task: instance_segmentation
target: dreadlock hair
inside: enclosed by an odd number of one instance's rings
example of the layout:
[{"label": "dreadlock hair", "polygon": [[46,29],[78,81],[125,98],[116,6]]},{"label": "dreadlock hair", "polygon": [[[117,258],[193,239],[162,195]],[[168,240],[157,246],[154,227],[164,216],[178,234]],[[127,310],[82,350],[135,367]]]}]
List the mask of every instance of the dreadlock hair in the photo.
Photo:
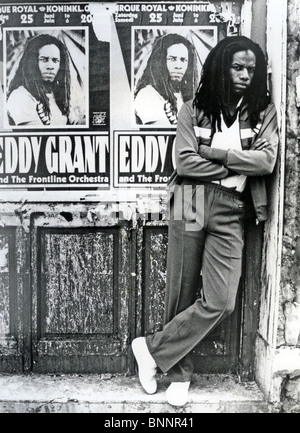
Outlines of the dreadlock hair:
[{"label": "dreadlock hair", "polygon": [[49,116],[50,112],[49,101],[46,92],[46,87],[42,80],[38,64],[39,50],[46,45],[54,45],[58,47],[60,51],[60,67],[58,73],[52,86],[52,90],[57,104],[63,114],[67,116],[69,115],[70,96],[70,76],[68,55],[67,50],[64,44],[52,35],[42,34],[28,39],[16,73],[10,84],[8,92],[8,97],[11,93],[11,92],[21,86],[25,87],[43,107],[45,114]]},{"label": "dreadlock hair", "polygon": [[153,46],[153,48],[142,76],[137,84],[134,96],[143,88],[149,85],[153,86],[156,91],[167,101],[169,102],[173,113],[177,113],[177,103],[173,88],[172,88],[167,69],[167,51],[169,47],[178,44],[182,44],[186,46],[188,50],[188,66],[185,74],[180,84],[180,89],[184,102],[193,98],[198,82],[195,52],[192,43],[182,36],[178,34],[167,34],[157,38]]},{"label": "dreadlock hair", "polygon": [[256,56],[256,65],[252,81],[249,88],[244,96],[242,106],[247,105],[247,109],[249,114],[251,128],[255,127],[259,117],[259,113],[266,108],[270,101],[270,96],[267,87],[267,69],[265,57],[259,45],[255,43],[248,38],[243,36],[231,36],[223,39],[210,51],[203,66],[200,83],[193,102],[196,107],[204,111],[205,115],[211,118],[213,130],[216,130],[216,124],[219,131],[221,130],[221,112],[224,108],[224,104],[228,103],[229,99],[230,84],[229,79],[229,68],[235,53],[241,51],[251,50]]}]

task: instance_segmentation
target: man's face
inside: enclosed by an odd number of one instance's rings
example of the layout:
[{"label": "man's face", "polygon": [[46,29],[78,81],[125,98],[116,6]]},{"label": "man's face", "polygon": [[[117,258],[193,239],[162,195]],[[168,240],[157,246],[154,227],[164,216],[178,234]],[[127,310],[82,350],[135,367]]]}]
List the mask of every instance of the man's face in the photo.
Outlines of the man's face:
[{"label": "man's face", "polygon": [[253,78],[256,65],[256,57],[254,53],[250,50],[236,52],[233,56],[233,58],[229,68],[229,75],[231,87],[231,91],[238,96],[238,95],[243,96],[250,85]]},{"label": "man's face", "polygon": [[42,79],[45,82],[52,83],[55,79],[59,70],[60,66],[60,51],[58,47],[53,44],[49,44],[51,45],[46,45],[40,48],[38,58],[38,64]]},{"label": "man's face", "polygon": [[187,47],[183,44],[177,44],[170,46],[167,50],[167,67],[171,80],[174,81],[181,82],[182,79],[187,69],[188,65],[188,51]]}]

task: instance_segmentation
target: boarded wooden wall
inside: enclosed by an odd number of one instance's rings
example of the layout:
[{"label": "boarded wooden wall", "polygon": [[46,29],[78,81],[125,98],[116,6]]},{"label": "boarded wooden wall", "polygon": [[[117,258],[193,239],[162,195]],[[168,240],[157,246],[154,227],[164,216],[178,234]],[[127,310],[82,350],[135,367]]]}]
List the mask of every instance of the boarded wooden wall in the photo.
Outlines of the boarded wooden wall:
[{"label": "boarded wooden wall", "polygon": [[[163,324],[168,235],[166,221],[141,220],[137,222],[109,217],[93,204],[25,204],[20,208],[13,204],[7,204],[0,217],[0,245],[0,372],[122,373],[134,372],[134,364],[130,344],[134,336],[150,334],[162,328]],[[249,257],[246,262],[235,313],[218,327],[194,350],[196,372],[243,372],[247,376],[253,371],[253,342],[257,326],[256,313],[258,307],[260,246],[257,241],[256,229],[254,225],[250,231],[245,253]]]}]

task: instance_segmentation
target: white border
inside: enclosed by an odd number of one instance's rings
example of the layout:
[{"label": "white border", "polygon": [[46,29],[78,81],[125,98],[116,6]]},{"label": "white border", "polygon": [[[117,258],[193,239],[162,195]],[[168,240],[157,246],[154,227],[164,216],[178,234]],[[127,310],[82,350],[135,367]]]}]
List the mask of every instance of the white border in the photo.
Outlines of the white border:
[{"label": "white border", "polygon": [[[166,187],[167,183],[155,183],[151,182],[137,183],[119,183],[119,158],[118,139],[119,135],[123,135],[126,134],[131,136],[136,135],[153,135],[157,136],[162,135],[173,135],[174,137],[172,153],[172,159],[173,157],[173,152],[176,136],[176,131],[170,131],[164,130],[158,131],[154,134],[150,131],[137,131],[119,130],[115,130],[113,134],[114,143],[113,150],[113,161],[114,159],[113,167],[114,175],[112,188],[124,188],[128,189],[135,188],[143,188],[147,187],[148,189],[153,188],[157,188]],[[128,175],[132,174],[131,171]]]},{"label": "white border", "polygon": [[[61,130],[72,129],[87,129],[90,127],[89,122],[90,113],[89,106],[89,26],[74,26],[70,27],[66,26],[55,26],[51,27],[5,27],[3,37],[3,71],[4,103],[4,131],[11,130],[34,130],[57,129]],[[6,117],[7,109],[7,75],[6,71],[7,67],[7,40],[6,33],[12,31],[23,31],[26,30],[39,31],[43,31],[50,30],[48,31],[63,30],[67,31],[78,30],[85,30],[85,45],[86,53],[85,57],[86,79],[86,123],[83,125],[55,125],[36,127],[34,125],[26,126],[22,125],[22,126],[9,125],[7,122],[7,115]]]},{"label": "white border", "polygon": [[[89,177],[94,177],[98,176],[108,177],[108,183],[54,183],[44,184],[44,183],[8,184],[0,183],[0,197],[1,195],[1,191],[20,191],[18,190],[29,191],[33,188],[35,189],[40,188],[55,188],[63,190],[68,190],[72,188],[76,189],[80,188],[79,194],[89,192],[93,195],[94,191],[90,188],[99,188],[107,190],[111,187],[112,174],[111,173],[111,156],[110,135],[108,131],[98,132],[100,131],[64,132],[54,132],[50,134],[47,132],[30,133],[27,137],[34,136],[58,136],[56,137],[65,136],[106,136],[108,142],[109,160],[107,166],[108,174],[104,174],[96,173],[92,174],[84,173],[83,174],[69,173],[64,174],[56,173],[52,174],[61,177],[67,177],[74,174],[76,176],[81,177],[85,175]],[[4,133],[0,133],[0,137],[11,136],[17,137],[20,136],[24,136],[24,133],[19,132],[17,133],[12,133],[6,132]],[[47,177],[52,175],[50,174],[46,175],[36,176],[38,177]],[[47,194],[52,191],[43,191]],[[23,174],[15,174],[21,177]],[[77,192],[74,189],[73,192]]]},{"label": "white border", "polygon": [[[206,25],[202,26],[200,25],[192,24],[183,26],[177,25],[166,25],[154,26],[147,25],[141,26],[132,26],[131,29],[131,124],[133,128],[150,129],[164,129],[168,128],[176,130],[177,125],[170,124],[170,126],[164,124],[160,126],[159,124],[137,124],[135,120],[134,105],[134,89],[135,91],[134,80],[135,76],[134,75],[135,51],[135,31],[140,30],[147,29],[167,31],[167,33],[175,33],[180,35],[184,29],[187,33],[192,30],[212,30],[215,44],[218,42],[218,25]],[[199,75],[199,81],[200,79],[200,73]],[[148,102],[151,103],[151,101]]]}]

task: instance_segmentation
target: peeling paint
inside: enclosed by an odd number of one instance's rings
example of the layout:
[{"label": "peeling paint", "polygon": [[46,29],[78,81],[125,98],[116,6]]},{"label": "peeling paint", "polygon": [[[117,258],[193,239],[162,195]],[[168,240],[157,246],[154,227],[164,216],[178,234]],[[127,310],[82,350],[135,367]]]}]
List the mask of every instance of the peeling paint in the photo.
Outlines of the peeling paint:
[{"label": "peeling paint", "polygon": [[72,333],[80,334],[111,333],[113,329],[113,277],[114,271],[113,248],[113,234],[106,233],[68,234],[62,232],[61,234],[45,234],[43,256],[43,274],[44,297],[41,301],[46,309],[44,318],[45,322],[43,327],[45,333],[53,333],[57,335]]},{"label": "peeling paint", "polygon": [[[0,234],[0,335],[9,334],[10,316],[10,296],[9,289],[10,291],[9,282],[9,245],[8,236]],[[1,352],[1,345],[0,350]]]}]

